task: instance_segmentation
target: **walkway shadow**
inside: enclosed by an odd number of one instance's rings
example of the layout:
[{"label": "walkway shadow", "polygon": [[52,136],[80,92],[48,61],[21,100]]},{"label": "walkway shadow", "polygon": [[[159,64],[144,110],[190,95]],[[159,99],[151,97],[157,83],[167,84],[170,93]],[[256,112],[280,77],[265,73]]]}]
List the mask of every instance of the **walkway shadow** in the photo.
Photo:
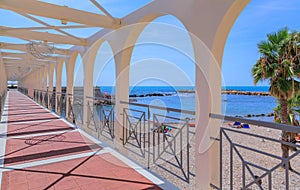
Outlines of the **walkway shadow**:
[{"label": "walkway shadow", "polygon": [[23,155],[9,158],[5,158],[4,163],[7,164],[12,164],[18,162],[34,160],[44,158],[48,158],[58,156],[64,156],[68,154],[75,153],[84,152],[90,150],[97,149],[101,150],[102,148],[101,149],[98,145],[94,144],[95,145],[88,145],[71,148],[65,149],[54,150],[36,153],[34,154]]},{"label": "walkway shadow", "polygon": [[[110,182],[111,182],[112,185],[118,182],[122,182],[122,185],[126,183],[126,187],[128,187],[131,185],[144,185],[149,187],[143,188],[145,190],[162,190],[158,186],[150,182],[144,182],[140,180],[132,180],[131,181],[130,176],[126,176],[126,178],[122,178],[118,177],[115,178],[104,176],[106,174],[100,175],[89,175],[77,173],[75,173],[77,168],[78,169],[80,166],[84,166],[90,159],[94,157],[98,154],[100,150],[97,150],[96,152],[79,163],[66,172],[60,172],[45,170],[24,169],[19,169],[12,167],[0,167],[2,169],[9,169],[22,172],[26,172],[27,174],[31,173],[46,174],[54,175],[58,175],[61,176],[45,187],[42,188],[46,190],[52,188],[61,181],[69,179],[71,177],[76,177],[84,180],[85,179],[89,180],[90,179],[94,179],[103,182],[103,180]],[[89,187],[89,184],[84,185]],[[100,168],[94,168],[97,169],[102,169]]]},{"label": "walkway shadow", "polygon": [[[31,124],[28,125],[24,127],[20,127],[20,128],[14,130],[10,130],[8,129],[6,133],[2,134],[0,134],[0,138],[3,137],[7,136],[8,137],[13,136],[17,136],[29,134],[33,134],[40,133],[48,132],[61,131],[63,130],[74,129],[70,127],[64,127],[52,129],[35,130],[29,131],[17,132],[19,131],[31,128],[32,127],[36,127],[41,125],[45,125],[45,124],[53,122],[53,120],[50,121],[38,122]],[[17,125],[19,124],[14,124]],[[47,124],[46,126],[48,127]],[[55,126],[57,127],[56,124]]]}]

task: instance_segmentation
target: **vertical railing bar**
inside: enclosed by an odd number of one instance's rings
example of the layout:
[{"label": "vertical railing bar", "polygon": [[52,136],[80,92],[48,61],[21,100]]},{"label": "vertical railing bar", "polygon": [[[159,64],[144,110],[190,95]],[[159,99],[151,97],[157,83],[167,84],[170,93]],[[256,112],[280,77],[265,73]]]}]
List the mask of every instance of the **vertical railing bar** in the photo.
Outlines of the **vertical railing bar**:
[{"label": "vertical railing bar", "polygon": [[148,137],[148,170],[150,167],[150,150],[151,146],[150,145],[151,142],[150,137],[151,139],[150,134],[150,110],[148,106],[148,116],[147,114],[148,118],[147,124],[148,126],[148,131],[147,129]]},{"label": "vertical railing bar", "polygon": [[155,164],[156,163],[155,160],[155,155],[156,149],[155,144],[156,146],[155,135],[156,135],[155,132],[152,132],[153,144],[153,163]]},{"label": "vertical railing bar", "polygon": [[189,124],[189,120],[188,118],[186,122],[186,126],[187,132],[186,130],[187,136],[187,172],[188,182],[190,182],[190,145],[189,141],[190,143],[189,134],[189,127],[188,122]]},{"label": "vertical railing bar", "polygon": [[115,114],[114,109],[115,111],[115,106],[113,106],[112,109],[112,125],[113,137],[114,140],[115,136],[115,121],[114,123],[115,119]]},{"label": "vertical railing bar", "polygon": [[145,155],[146,151],[146,124],[145,111],[143,114],[143,144],[144,152],[144,156],[147,156]]},{"label": "vertical railing bar", "polygon": [[130,131],[131,123],[128,116],[129,113],[126,112],[126,124],[125,133],[126,131],[125,136],[125,145],[128,141],[129,136],[130,138]]},{"label": "vertical railing bar", "polygon": [[[158,148],[157,146],[158,152],[158,158],[156,159],[160,159],[161,155],[160,148],[160,134],[161,130],[157,130],[158,141],[157,145],[158,143]],[[159,125],[160,127],[160,122]]]},{"label": "vertical railing bar", "polygon": [[242,184],[243,190],[245,187],[245,182],[246,184],[245,175],[245,163],[243,160],[242,165]]},{"label": "vertical railing bar", "polygon": [[125,108],[123,108],[123,116],[122,114],[123,118],[123,128],[122,135],[123,135],[122,142],[123,140],[123,145],[126,145],[124,144],[125,134],[125,130],[124,132],[125,126]]},{"label": "vertical railing bar", "polygon": [[289,190],[289,160],[284,160],[285,166],[285,171],[286,183],[285,181],[286,185],[286,190]]},{"label": "vertical railing bar", "polygon": [[271,190],[272,190],[272,176],[271,171],[268,176],[268,189]]},{"label": "vertical railing bar", "polygon": [[139,138],[140,144],[140,148],[142,148],[142,134],[141,136],[142,132],[142,121],[140,117],[139,122],[139,130],[138,128],[139,132]]},{"label": "vertical railing bar", "polygon": [[220,168],[220,189],[224,188],[223,187],[223,161],[222,163],[223,157],[223,147],[222,149],[223,145],[223,130],[221,127],[220,132],[220,147],[219,145],[220,149],[219,148],[220,152],[220,162],[219,160]]},{"label": "vertical railing bar", "polygon": [[230,189],[233,189],[233,149],[231,141],[230,144]]},{"label": "vertical railing bar", "polygon": [[[180,165],[182,169],[183,166],[183,137],[182,139],[183,128],[181,128],[179,129],[180,135]],[[176,156],[176,151],[175,154]]]},{"label": "vertical railing bar", "polygon": [[[166,149],[166,138],[167,138],[164,132],[164,130],[163,132],[161,128],[162,133],[163,137],[162,135],[163,139],[162,140],[163,145],[163,149],[162,154]],[[160,155],[162,155],[161,153]]]},{"label": "vertical railing bar", "polygon": [[174,144],[174,152],[178,152],[176,151],[177,149],[177,144],[176,146],[177,140],[175,135],[174,137],[174,142],[173,140]]}]

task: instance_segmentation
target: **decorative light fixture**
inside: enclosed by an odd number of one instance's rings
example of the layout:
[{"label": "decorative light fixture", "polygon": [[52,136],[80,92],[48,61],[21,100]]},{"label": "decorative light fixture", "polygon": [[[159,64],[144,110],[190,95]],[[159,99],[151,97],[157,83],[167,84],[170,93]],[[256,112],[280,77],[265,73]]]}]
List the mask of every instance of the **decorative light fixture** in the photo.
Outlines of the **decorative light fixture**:
[{"label": "decorative light fixture", "polygon": [[66,25],[67,25],[67,20],[65,19],[61,19],[61,24]]},{"label": "decorative light fixture", "polygon": [[27,51],[33,56],[40,59],[51,56],[54,53],[55,49],[54,45],[53,43],[49,43],[46,41],[40,42],[32,41],[26,45]]}]

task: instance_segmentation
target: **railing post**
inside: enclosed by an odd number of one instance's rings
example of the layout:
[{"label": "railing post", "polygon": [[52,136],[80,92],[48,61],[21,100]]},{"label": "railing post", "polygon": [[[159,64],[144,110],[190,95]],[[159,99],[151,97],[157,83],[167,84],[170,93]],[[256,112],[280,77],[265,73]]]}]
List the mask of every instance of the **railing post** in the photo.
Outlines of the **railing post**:
[{"label": "railing post", "polygon": [[1,122],[2,114],[2,106],[3,108],[2,103],[2,95],[0,95],[0,120]]}]

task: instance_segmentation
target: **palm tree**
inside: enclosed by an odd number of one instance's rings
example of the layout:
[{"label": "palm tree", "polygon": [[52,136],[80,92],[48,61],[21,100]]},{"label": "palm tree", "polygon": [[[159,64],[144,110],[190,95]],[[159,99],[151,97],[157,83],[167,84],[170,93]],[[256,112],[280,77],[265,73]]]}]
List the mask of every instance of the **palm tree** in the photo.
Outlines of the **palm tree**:
[{"label": "palm tree", "polygon": [[[300,108],[299,110],[300,104],[300,95],[295,95],[295,96],[288,100],[288,123],[295,126],[300,126],[299,120],[295,117],[297,116],[299,119],[300,113]],[[280,111],[281,107],[279,103],[276,108],[274,110],[274,121],[277,123],[281,123],[281,121],[280,117],[277,117],[280,115]]]},{"label": "palm tree", "polygon": [[[288,100],[292,98],[294,95],[299,93],[299,83],[297,80],[300,75],[299,63],[299,56],[300,41],[299,34],[296,32],[289,33],[288,29],[286,28],[275,33],[267,34],[267,40],[263,41],[258,44],[258,48],[260,55],[260,57],[252,69],[252,75],[254,79],[255,86],[259,81],[263,81],[268,80],[270,85],[269,92],[270,90],[270,94],[278,99],[280,104],[280,119],[281,123],[285,124],[289,124],[289,117]],[[282,135],[282,141],[290,142],[293,135],[292,133],[283,130]],[[281,143],[282,155],[285,159],[289,157],[289,146]],[[290,163],[289,168],[291,169]]]}]

